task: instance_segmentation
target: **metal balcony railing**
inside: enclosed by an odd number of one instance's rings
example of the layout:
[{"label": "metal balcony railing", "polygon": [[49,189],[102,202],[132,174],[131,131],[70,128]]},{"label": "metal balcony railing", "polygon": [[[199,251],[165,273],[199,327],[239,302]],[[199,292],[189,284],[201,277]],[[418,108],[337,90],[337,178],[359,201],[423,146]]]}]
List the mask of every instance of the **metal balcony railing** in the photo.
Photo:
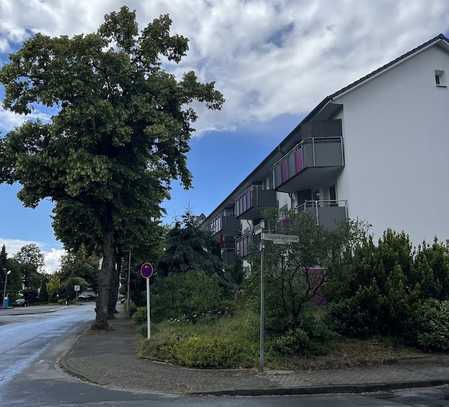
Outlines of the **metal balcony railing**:
[{"label": "metal balcony railing", "polygon": [[348,217],[347,209],[348,205],[346,200],[308,200],[296,207],[297,211],[307,213],[315,219],[317,225],[330,229],[334,228],[341,223],[347,221]]},{"label": "metal balcony railing", "polygon": [[234,214],[237,218],[244,219],[254,219],[260,216],[260,210],[270,208],[275,208],[277,204],[276,195],[276,190],[267,190],[258,185],[253,185],[248,188],[236,199],[234,207]]},{"label": "metal balcony railing", "polygon": [[343,139],[340,135],[339,137],[314,137],[304,139],[287,152],[284,156],[273,165],[273,182],[276,189],[295,176],[299,174],[304,170],[308,168],[339,167],[344,167],[344,150]]}]

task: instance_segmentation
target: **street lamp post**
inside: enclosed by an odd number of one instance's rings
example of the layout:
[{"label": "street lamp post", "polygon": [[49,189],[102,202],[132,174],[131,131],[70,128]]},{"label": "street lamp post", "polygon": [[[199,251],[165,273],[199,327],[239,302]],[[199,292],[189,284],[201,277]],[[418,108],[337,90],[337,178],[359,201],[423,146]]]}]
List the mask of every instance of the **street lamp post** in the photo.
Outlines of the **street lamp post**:
[{"label": "street lamp post", "polygon": [[127,289],[126,306],[126,311],[128,314],[129,317],[130,298],[130,287],[131,259],[131,248],[129,249],[128,264],[127,285]]},{"label": "street lamp post", "polygon": [[11,270],[10,270],[6,272],[5,275],[4,287],[3,294],[3,308],[5,308],[6,301],[5,300],[6,296],[7,282],[8,275],[11,273]]}]

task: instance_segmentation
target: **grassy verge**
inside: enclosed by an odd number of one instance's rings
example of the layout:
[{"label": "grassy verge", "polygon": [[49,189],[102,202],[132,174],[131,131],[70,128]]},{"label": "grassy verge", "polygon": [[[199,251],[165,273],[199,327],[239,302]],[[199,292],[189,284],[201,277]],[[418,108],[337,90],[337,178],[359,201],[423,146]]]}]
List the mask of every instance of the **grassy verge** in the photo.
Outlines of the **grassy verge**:
[{"label": "grassy verge", "polygon": [[189,367],[210,368],[248,368],[253,367],[257,354],[257,344],[253,337],[257,330],[254,318],[249,314],[232,317],[226,317],[215,320],[193,324],[189,323],[169,322],[164,322],[155,326],[154,333],[151,340],[142,341],[139,351],[139,357],[174,363]]},{"label": "grassy verge", "polygon": [[302,370],[337,369],[355,367],[361,367],[378,366],[395,363],[412,358],[421,358],[429,355],[412,348],[395,344],[387,338],[357,339],[352,339],[339,337],[334,343],[332,351],[325,355],[303,357],[295,355],[291,355],[288,357],[280,357],[276,355],[272,355],[269,361],[270,368]]},{"label": "grassy verge", "polygon": [[[139,357],[153,360],[169,362],[188,367],[205,368],[252,368],[257,365],[258,353],[258,325],[256,316],[249,314],[241,314],[231,317],[226,317],[206,322],[202,321],[195,324],[175,322],[163,322],[154,327],[152,340],[142,340],[139,349]],[[277,369],[328,369],[364,366],[375,366],[394,363],[405,359],[422,357],[426,355],[414,349],[398,345],[385,338],[364,340],[337,337],[330,346],[331,351],[327,354],[318,356],[280,355],[270,350],[270,339],[267,340],[266,364],[268,368]]]}]

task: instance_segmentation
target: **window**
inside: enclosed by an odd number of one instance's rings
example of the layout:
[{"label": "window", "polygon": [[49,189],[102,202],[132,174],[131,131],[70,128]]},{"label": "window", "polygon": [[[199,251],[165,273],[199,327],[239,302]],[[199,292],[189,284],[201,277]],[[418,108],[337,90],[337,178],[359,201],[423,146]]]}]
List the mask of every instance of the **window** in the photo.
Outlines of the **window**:
[{"label": "window", "polygon": [[446,78],[445,71],[443,70],[435,70],[435,85],[438,87],[445,87],[447,86],[446,82]]}]

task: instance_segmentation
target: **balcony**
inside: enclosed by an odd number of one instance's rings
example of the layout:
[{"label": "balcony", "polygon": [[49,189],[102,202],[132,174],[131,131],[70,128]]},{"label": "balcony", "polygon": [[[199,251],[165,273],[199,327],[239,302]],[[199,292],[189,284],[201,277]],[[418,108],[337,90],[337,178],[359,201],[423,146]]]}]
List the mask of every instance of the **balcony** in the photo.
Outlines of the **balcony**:
[{"label": "balcony", "polygon": [[332,184],[338,174],[344,166],[344,150],[343,139],[340,137],[313,137],[305,139],[295,146],[273,166],[273,177],[275,188],[277,191],[292,193],[304,189],[323,184]]},{"label": "balcony", "polygon": [[235,240],[235,251],[236,255],[242,258],[243,258],[247,257],[250,251],[252,245],[253,239],[253,235],[249,233],[242,236],[241,236]]},{"label": "balcony", "polygon": [[212,234],[216,235],[221,233],[224,236],[234,236],[240,233],[240,227],[241,229],[240,221],[234,216],[221,214],[212,220],[209,226],[209,228]]},{"label": "balcony", "polygon": [[338,225],[348,220],[347,209],[347,201],[341,200],[321,200],[319,201],[306,201],[297,207],[297,210],[308,214],[315,219],[317,225],[331,231],[336,229]]},{"label": "balcony", "polygon": [[239,219],[255,220],[263,217],[262,211],[265,209],[276,208],[277,204],[276,191],[263,189],[260,186],[254,185],[250,187],[237,198],[235,202],[234,211],[235,216]]}]

